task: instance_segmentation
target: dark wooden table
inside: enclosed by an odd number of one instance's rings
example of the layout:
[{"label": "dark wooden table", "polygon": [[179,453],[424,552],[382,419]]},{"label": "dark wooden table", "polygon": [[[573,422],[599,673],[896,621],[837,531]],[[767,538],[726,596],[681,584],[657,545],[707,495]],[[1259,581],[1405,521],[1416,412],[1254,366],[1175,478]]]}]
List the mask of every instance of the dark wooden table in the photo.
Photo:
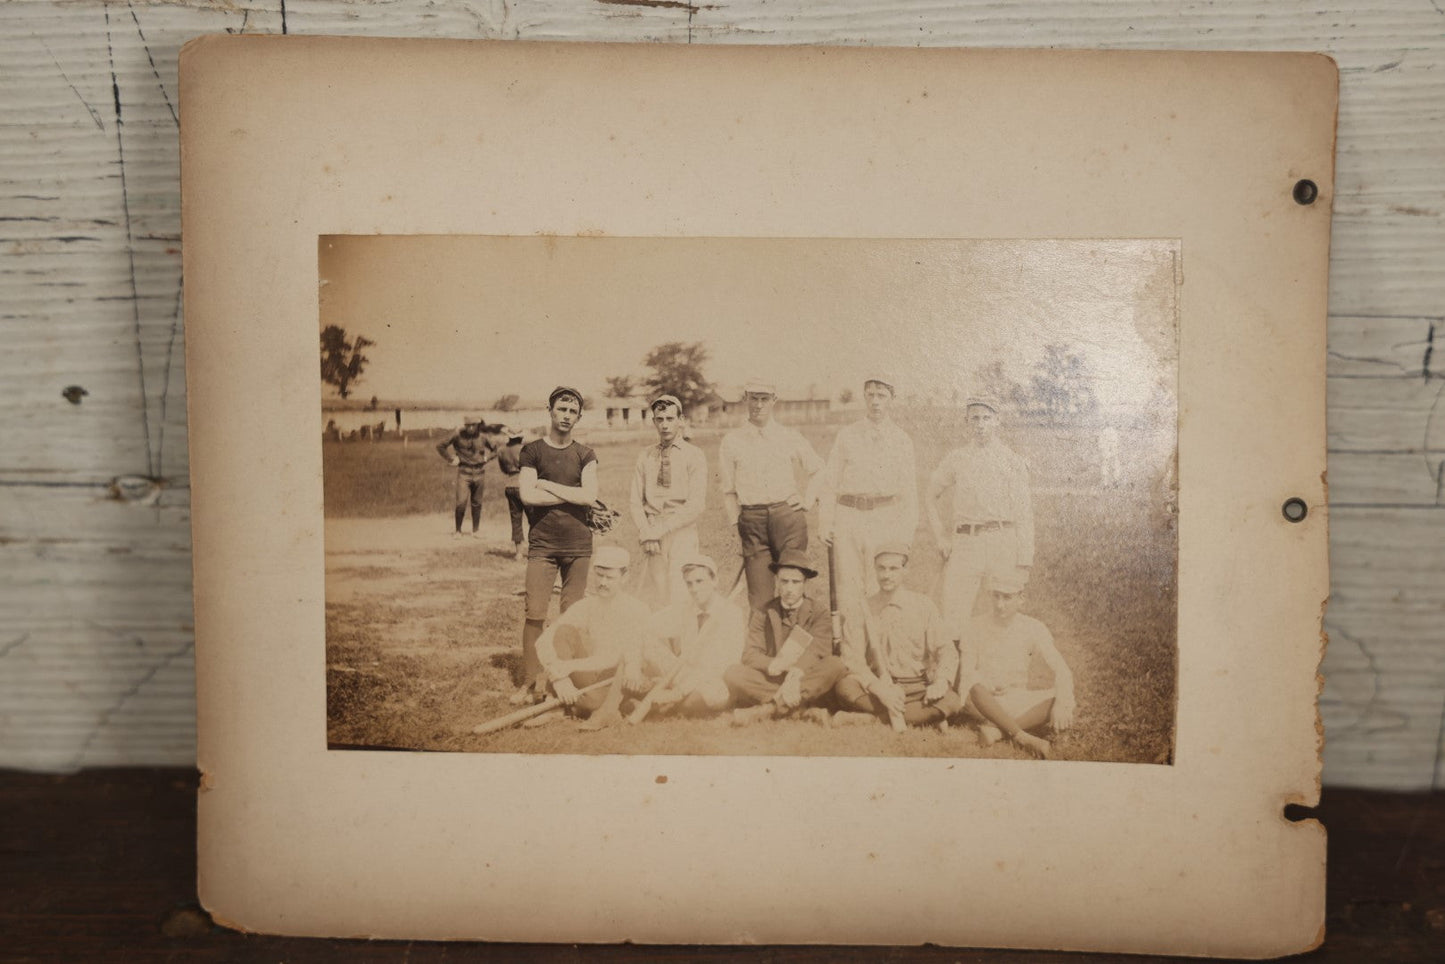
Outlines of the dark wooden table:
[{"label": "dark wooden table", "polygon": [[[596,947],[306,940],[244,935],[214,925],[197,904],[194,885],[195,772],[181,769],[113,769],[58,776],[0,772],[0,961],[440,961],[494,957],[509,960],[751,961],[1126,962],[1137,964],[1154,958],[916,948],[768,948]],[[1445,794],[1411,795],[1329,789],[1317,813],[1330,831],[1329,860],[1328,935],[1325,945],[1300,960],[1340,962],[1445,962]]]}]

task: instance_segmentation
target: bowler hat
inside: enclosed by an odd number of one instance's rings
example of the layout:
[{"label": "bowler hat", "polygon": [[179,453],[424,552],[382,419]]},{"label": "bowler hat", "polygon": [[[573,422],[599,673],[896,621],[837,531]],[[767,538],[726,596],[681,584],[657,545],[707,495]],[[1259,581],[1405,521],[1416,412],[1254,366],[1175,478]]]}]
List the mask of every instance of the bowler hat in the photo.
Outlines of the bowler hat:
[{"label": "bowler hat", "polygon": [[776,574],[781,568],[791,568],[796,569],[803,573],[805,578],[812,579],[818,575],[818,571],[812,567],[811,562],[806,553],[800,550],[788,549],[781,553],[778,560],[769,564],[769,569]]}]

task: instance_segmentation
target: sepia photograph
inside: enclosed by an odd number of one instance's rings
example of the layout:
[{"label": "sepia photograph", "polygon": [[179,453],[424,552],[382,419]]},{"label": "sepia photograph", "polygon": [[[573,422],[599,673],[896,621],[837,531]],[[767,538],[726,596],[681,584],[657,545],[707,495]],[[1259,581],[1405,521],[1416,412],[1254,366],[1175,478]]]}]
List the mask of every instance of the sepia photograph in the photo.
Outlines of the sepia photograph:
[{"label": "sepia photograph", "polygon": [[1166,239],[984,240],[556,237],[328,235],[318,239],[320,414],[325,530],[326,741],[330,749],[526,753],[944,757],[1172,764],[1177,710],[1178,241]]}]

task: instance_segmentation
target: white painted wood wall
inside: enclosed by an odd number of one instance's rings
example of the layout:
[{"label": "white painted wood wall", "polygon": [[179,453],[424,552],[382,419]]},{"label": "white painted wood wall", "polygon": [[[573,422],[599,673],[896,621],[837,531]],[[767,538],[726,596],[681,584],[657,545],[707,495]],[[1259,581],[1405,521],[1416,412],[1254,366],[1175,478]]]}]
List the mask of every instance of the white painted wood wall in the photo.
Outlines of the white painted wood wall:
[{"label": "white painted wood wall", "polygon": [[[109,764],[185,764],[193,761],[194,712],[179,222],[176,63],[179,47],[192,36],[220,31],[668,42],[1317,50],[1333,54],[1343,71],[1331,281],[1329,412],[1333,595],[1326,622],[1333,639],[1325,661],[1326,783],[1418,789],[1445,785],[1445,480],[1445,1],[1383,0],[1376,2],[1073,2],[720,0],[692,5],[675,0],[311,0],[132,2],[16,0],[0,5],[0,396],[6,414],[0,484],[0,765],[56,769]],[[114,479],[132,476],[168,479],[153,501],[116,499]],[[61,394],[73,384],[89,393],[74,405]]]}]

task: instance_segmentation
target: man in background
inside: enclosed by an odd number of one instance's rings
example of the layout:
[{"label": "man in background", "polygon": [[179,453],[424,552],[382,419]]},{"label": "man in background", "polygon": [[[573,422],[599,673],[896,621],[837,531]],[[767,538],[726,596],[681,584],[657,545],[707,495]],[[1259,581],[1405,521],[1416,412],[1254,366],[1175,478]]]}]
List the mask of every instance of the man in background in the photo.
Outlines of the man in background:
[{"label": "man in background", "polygon": [[631,515],[638,530],[647,584],[639,588],[639,595],[658,609],[684,598],[681,560],[695,556],[700,552],[696,522],[706,506],[707,464],[702,450],[681,437],[684,422],[681,403],[674,395],[663,394],[648,406],[659,441],[639,452],[631,484],[630,499]]},{"label": "man in background", "polygon": [[485,424],[480,416],[468,416],[459,430],[437,445],[437,452],[458,470],[455,485],[454,536],[462,536],[468,505],[471,513],[471,536],[477,537],[480,522],[485,466],[495,455],[495,444],[485,433]]},{"label": "man in background", "polygon": [[526,509],[520,495],[520,485],[522,434],[515,429],[505,428],[506,444],[497,454],[497,462],[505,478],[504,493],[508,505],[511,530],[511,540],[514,546],[514,559],[519,562],[525,559],[523,522]]}]

